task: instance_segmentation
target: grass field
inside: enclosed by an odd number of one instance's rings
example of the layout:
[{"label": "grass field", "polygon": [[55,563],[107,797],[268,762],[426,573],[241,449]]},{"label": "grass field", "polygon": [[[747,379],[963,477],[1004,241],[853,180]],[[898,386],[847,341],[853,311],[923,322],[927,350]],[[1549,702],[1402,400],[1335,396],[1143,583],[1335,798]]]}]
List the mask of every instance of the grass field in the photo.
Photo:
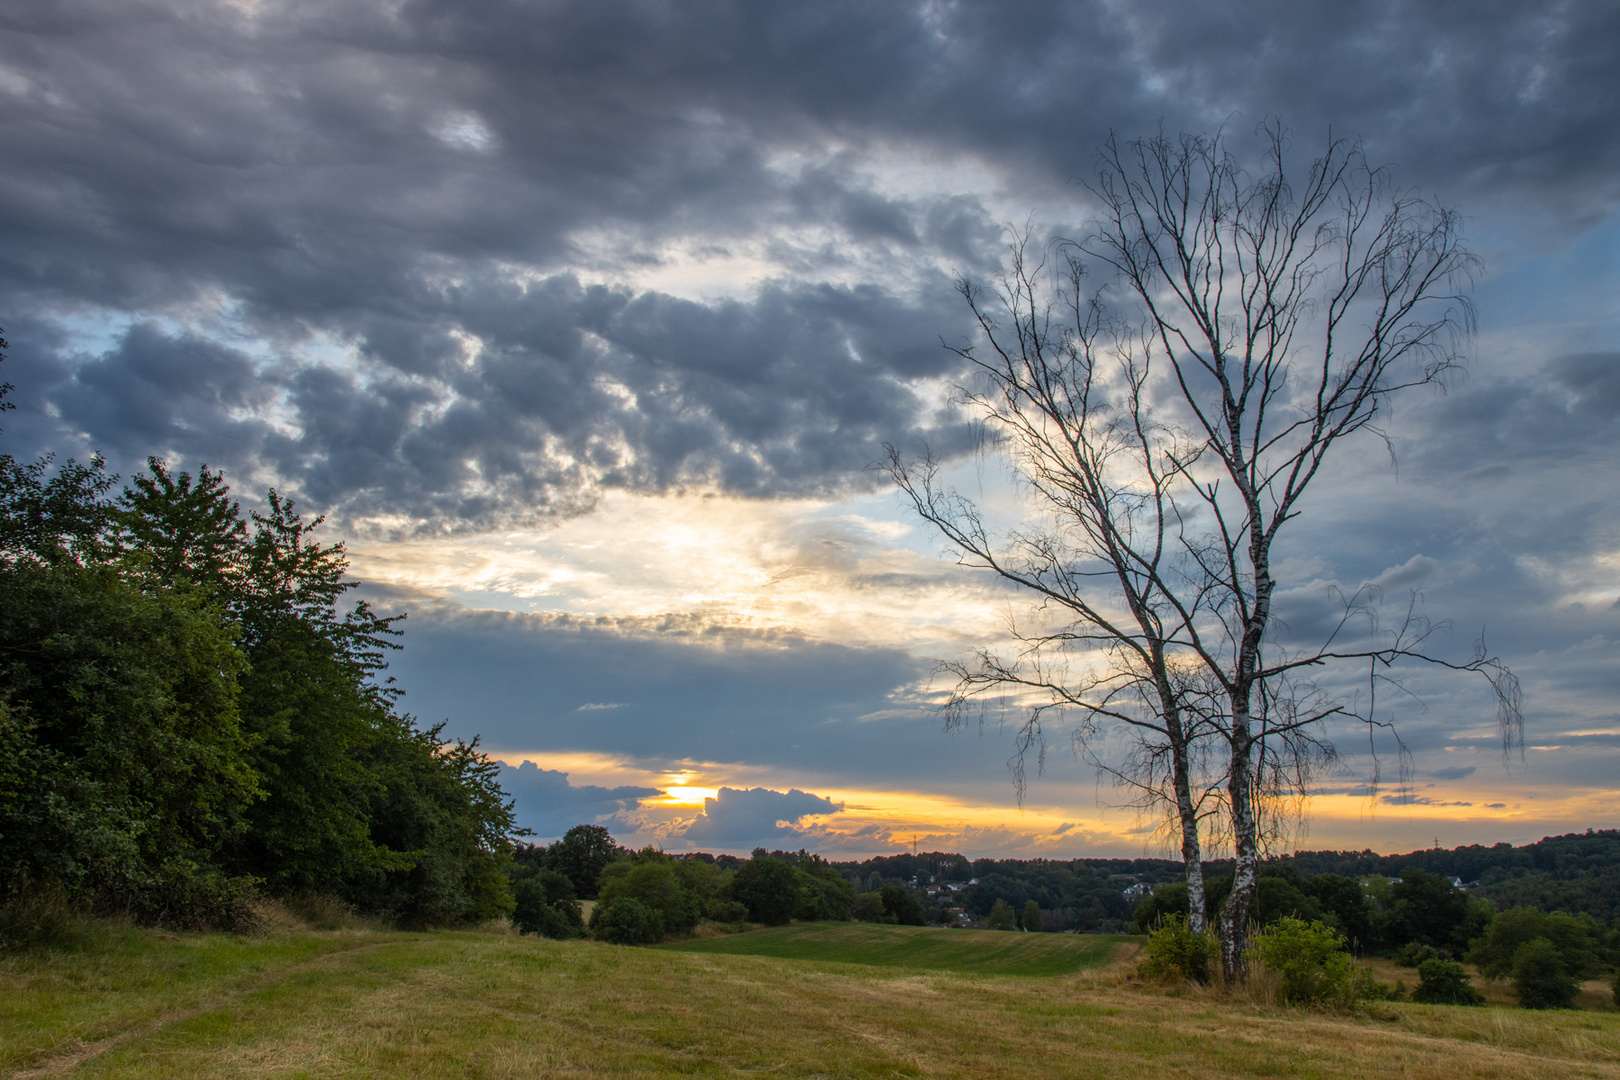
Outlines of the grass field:
[{"label": "grass field", "polygon": [[[1029,1078],[1295,1077],[1460,1080],[1487,1078],[1620,1078],[1620,1014],[1388,1005],[1350,1016],[1270,1009],[1202,991],[1146,988],[1133,981],[1127,945],[1115,963],[1070,975],[1031,977],[670,949],[638,949],[483,932],[417,933],[285,930],[254,938],[127,931],[103,933],[74,952],[0,957],[0,1074],[9,1077],[649,1077],[682,1076]],[[887,946],[846,939],[840,949],[879,957]],[[929,941],[903,928],[875,928],[901,942]]]},{"label": "grass field", "polygon": [[1112,959],[1129,938],[1081,935],[1008,933],[1004,932],[881,925],[868,923],[805,923],[665,946],[668,950],[726,955],[750,955],[786,959],[979,974],[1036,977],[1066,975],[1098,967]]}]

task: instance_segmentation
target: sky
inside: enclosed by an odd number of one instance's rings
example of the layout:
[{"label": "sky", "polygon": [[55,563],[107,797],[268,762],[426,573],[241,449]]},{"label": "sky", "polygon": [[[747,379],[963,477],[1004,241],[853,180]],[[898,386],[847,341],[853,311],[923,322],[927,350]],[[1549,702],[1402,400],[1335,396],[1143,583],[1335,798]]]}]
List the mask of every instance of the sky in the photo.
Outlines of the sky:
[{"label": "sky", "polygon": [[1373,761],[1357,728],[1330,730],[1344,764],[1319,787],[1294,845],[1395,852],[1615,826],[1620,813],[1620,138],[1620,7],[1599,3],[1148,2],[860,3],[363,0],[8,0],[0,14],[0,317],[8,342],[6,452],[106,458],[126,477],[154,454],[177,468],[219,467],[249,506],[275,486],[347,545],[362,593],[382,611],[410,613],[392,670],[407,710],[498,757],[520,822],[542,840],[594,821],[628,844],[717,851],[807,847],[839,858],[920,849],[1050,858],[1167,854],[1163,832],[1074,756],[1060,729],[1020,798],[1010,770],[1015,712],[944,730],[937,663],[1004,640],[1026,599],[956,562],[874,466],[887,444],[940,456],[948,479],[1010,529],[1029,508],[957,403],[970,324],[953,280],[992,278],[1012,232],[1084,237],[1095,209],[1084,186],[1104,140],[1223,127],[1240,150],[1257,124],[1279,116],[1303,162],[1332,134],[1357,138],[1400,187],[1459,210],[1475,254],[1478,324],[1462,374],[1402,398],[1372,438],[1335,458],[1281,550],[1282,616],[1307,627],[1339,591],[1372,583],[1450,627],[1436,647],[1464,661],[1480,635],[1524,683],[1525,751],[1503,755],[1491,699],[1477,684],[1418,672],[1388,707],[1411,754],[1409,783],[1368,788]]}]

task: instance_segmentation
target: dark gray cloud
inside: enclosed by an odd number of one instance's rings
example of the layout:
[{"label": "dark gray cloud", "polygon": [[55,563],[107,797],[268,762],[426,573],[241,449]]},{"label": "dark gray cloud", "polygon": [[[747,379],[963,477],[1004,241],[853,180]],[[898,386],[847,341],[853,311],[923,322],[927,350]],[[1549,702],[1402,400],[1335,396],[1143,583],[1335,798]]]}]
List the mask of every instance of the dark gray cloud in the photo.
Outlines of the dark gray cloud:
[{"label": "dark gray cloud", "polygon": [[[963,447],[908,381],[951,373],[937,340],[961,331],[944,270],[983,271],[997,252],[996,221],[977,191],[910,192],[881,174],[969,160],[1021,205],[1069,202],[1107,132],[1250,123],[1284,111],[1307,148],[1327,128],[1365,135],[1376,159],[1397,161],[1402,181],[1579,224],[1612,208],[1620,171],[1614,50],[1620,19],[1607,5],[1054,3],[970,4],[370,3],[231,5],[22,0],[0,20],[0,137],[11,151],[0,175],[0,309],[21,355],[18,401],[37,412],[15,428],[35,448],[153,452],[267,470],[321,509],[479,523],[526,509],[577,511],[601,486],[653,490],[703,482],[745,494],[808,493],[856,484],[883,439]],[[702,258],[767,257],[778,282],[748,300],[703,302],[579,283],[661,264],[666,243],[700,243]],[[86,320],[136,320],[126,337],[85,357],[61,335]],[[357,350],[354,364],[328,358],[320,343]]]},{"label": "dark gray cloud", "polygon": [[737,789],[721,787],[714,798],[706,798],[703,813],[678,834],[684,841],[697,846],[708,844],[736,848],[798,842],[805,835],[794,827],[805,816],[834,814],[843,811],[843,804],[796,789],[784,793],[763,788]]},{"label": "dark gray cloud", "polygon": [[531,830],[536,841],[559,838],[569,829],[578,824],[592,824],[638,807],[641,799],[661,794],[658,789],[636,786],[603,787],[594,785],[572,785],[566,772],[542,769],[530,760],[516,766],[502,765],[498,778],[502,790],[512,797],[518,826]]},{"label": "dark gray cloud", "polygon": [[939,717],[916,703],[912,689],[931,667],[900,648],[856,647],[811,640],[794,634],[731,629],[686,616],[634,619],[440,612],[430,608],[412,612],[404,650],[392,658],[390,671],[406,691],[405,707],[428,720],[449,719],[447,733],[466,739],[477,733],[493,752],[511,755],[538,749],[619,755],[661,770],[674,761],[723,762],[787,772],[803,781],[882,786],[902,770],[935,777],[1000,782],[1011,746],[992,721],[985,739],[970,731],[947,738]]}]

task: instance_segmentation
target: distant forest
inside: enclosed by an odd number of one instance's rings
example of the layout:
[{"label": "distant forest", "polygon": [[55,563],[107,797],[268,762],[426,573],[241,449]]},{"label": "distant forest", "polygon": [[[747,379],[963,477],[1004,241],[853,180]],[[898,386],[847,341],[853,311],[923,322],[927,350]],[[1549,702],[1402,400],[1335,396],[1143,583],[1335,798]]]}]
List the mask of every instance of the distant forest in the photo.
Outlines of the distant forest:
[{"label": "distant forest", "polygon": [[[580,825],[552,846],[519,844],[513,865],[519,927],[556,937],[586,933],[578,898],[597,900],[588,932],[608,940],[645,943],[690,933],[700,921],[740,924],[832,919],[1050,932],[1142,933],[1187,912],[1188,896],[1181,863],[1165,859],[971,860],[957,853],[929,852],[834,863],[808,851],[754,851],[753,857],[624,849],[599,825]],[[1519,848],[1505,844],[1382,856],[1367,852],[1307,852],[1269,861],[1261,869],[1256,917],[1264,925],[1286,917],[1322,921],[1355,950],[1404,957],[1474,955],[1496,926],[1560,939],[1571,954],[1588,958],[1620,955],[1620,929],[1614,929],[1615,882],[1620,870],[1620,830],[1551,837]],[[1231,884],[1231,865],[1208,863],[1207,916],[1217,915]]]},{"label": "distant forest", "polygon": [[[1381,855],[1372,852],[1317,851],[1301,852],[1266,863],[1262,873],[1302,878],[1331,874],[1360,879],[1372,876],[1397,878],[1411,867],[1463,883],[1469,896],[1490,901],[1499,912],[1521,907],[1588,915],[1607,926],[1620,917],[1620,830],[1589,831],[1545,838],[1519,847],[1504,843]],[[831,864],[862,883],[876,875],[890,882],[979,882],[952,896],[974,918],[987,918],[998,898],[1019,912],[1032,899],[1047,913],[1055,929],[1075,929],[1084,932],[1127,932],[1133,927],[1138,902],[1122,895],[1131,883],[1172,884],[1183,881],[1182,863],[1167,859],[969,860],[962,855],[936,852],[890,856]],[[1204,865],[1212,882],[1232,872],[1231,861],[1210,860]]]}]

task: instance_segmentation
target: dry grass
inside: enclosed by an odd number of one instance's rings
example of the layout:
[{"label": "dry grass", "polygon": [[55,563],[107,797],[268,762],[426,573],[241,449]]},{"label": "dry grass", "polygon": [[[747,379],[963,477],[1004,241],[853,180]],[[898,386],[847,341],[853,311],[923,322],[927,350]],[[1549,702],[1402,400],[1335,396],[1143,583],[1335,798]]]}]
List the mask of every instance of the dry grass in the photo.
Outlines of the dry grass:
[{"label": "dry grass", "polygon": [[478,932],[414,934],[354,931],[268,933],[258,937],[122,935],[99,951],[0,960],[0,1071],[12,1075],[239,1077],[261,1076],[434,1077],[714,1076],[1011,1078],[1088,1077],[1362,1077],[1455,1080],[1516,1077],[1620,1077],[1620,1015],[1388,1005],[1355,1017],[1269,1009],[1202,991],[1143,987],[1124,964],[1058,978],[998,977],[616,947]]}]

